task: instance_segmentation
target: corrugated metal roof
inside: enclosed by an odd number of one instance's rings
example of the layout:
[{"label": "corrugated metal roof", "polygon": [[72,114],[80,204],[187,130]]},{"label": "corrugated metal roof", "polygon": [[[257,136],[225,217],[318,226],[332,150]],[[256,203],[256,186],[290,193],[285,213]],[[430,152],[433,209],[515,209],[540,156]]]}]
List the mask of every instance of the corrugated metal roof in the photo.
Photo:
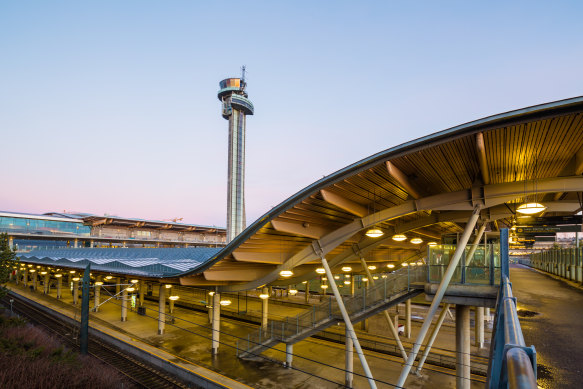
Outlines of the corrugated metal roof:
[{"label": "corrugated metal roof", "polygon": [[204,263],[221,249],[217,248],[194,247],[188,248],[100,248],[58,249],[34,250],[28,253],[20,253],[19,257],[26,262],[50,265],[59,265],[74,268],[85,268],[88,262],[92,264],[92,269],[108,272],[118,272],[153,277],[170,277],[194,269]]}]

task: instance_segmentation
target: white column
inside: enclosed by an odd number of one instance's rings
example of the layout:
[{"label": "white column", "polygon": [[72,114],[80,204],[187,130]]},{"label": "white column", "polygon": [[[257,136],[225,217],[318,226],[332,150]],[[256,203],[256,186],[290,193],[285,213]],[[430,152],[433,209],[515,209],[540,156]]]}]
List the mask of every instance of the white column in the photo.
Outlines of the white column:
[{"label": "white column", "polygon": [[37,290],[37,286],[38,272],[35,270],[33,273],[32,278],[33,278],[32,282],[34,292],[35,291]]},{"label": "white column", "polygon": [[26,288],[28,285],[28,267],[26,267],[24,271],[23,283]]},{"label": "white column", "polygon": [[207,294],[207,298],[208,304],[207,302],[208,312],[208,319],[210,324],[212,324],[213,318],[213,300],[214,292],[209,292],[209,294]]},{"label": "white column", "polygon": [[78,248],[78,239],[74,239],[74,248]]},{"label": "white column", "polygon": [[407,299],[409,300],[406,300],[406,316],[405,335],[408,338],[412,337],[411,336],[411,299]]},{"label": "white column", "polygon": [[308,279],[308,281],[305,285],[305,303],[309,303],[309,294],[310,286],[310,282]]},{"label": "white column", "polygon": [[470,307],[465,305],[456,305],[456,389],[470,389],[470,311]]},{"label": "white column", "polygon": [[49,274],[47,270],[47,274],[44,277],[43,288],[43,292],[44,294],[48,294],[49,292],[50,272]]},{"label": "white column", "polygon": [[484,347],[484,307],[475,307],[475,342],[477,347],[482,348]]},{"label": "white column", "polygon": [[94,311],[97,312],[98,312],[100,301],[100,295],[101,285],[96,284],[99,282],[101,282],[102,278],[101,276],[97,276],[96,281],[96,283],[94,285]]},{"label": "white column", "polygon": [[218,350],[220,338],[220,294],[216,292],[213,296],[213,310],[212,333],[212,354],[214,355],[218,354]]},{"label": "white column", "polygon": [[62,297],[62,275],[60,274],[58,275],[56,275],[57,281],[57,299],[61,299]]},{"label": "white column", "polygon": [[[268,322],[268,304],[269,298],[261,299],[262,303],[262,319],[261,326],[263,329],[267,328]],[[262,290],[262,294],[268,294],[268,290],[265,286]]]},{"label": "white column", "polygon": [[[123,322],[127,321],[127,313],[128,295],[127,288],[128,287],[124,286],[121,295],[121,321]],[[126,279],[122,282],[126,283]]]},{"label": "white column", "polygon": [[331,280],[330,285],[334,294],[336,301],[341,312],[348,332],[352,339],[365,374],[368,380],[371,389],[376,389],[376,384],[369,367],[351,322],[338,289],[327,261],[323,255],[321,257],[322,264],[326,272],[328,279]]},{"label": "white column", "polygon": [[146,287],[144,281],[140,279],[138,289],[139,287],[139,307],[143,307],[144,303],[144,295],[146,291]]},{"label": "white column", "polygon": [[403,387],[415,360],[436,312],[454,273],[461,257],[464,252],[473,229],[479,217],[482,206],[477,204],[467,224],[459,242],[455,252],[447,268],[440,284],[437,290],[424,322],[406,362],[397,383],[397,387]]},{"label": "white column", "polygon": [[291,368],[292,367],[293,355],[293,344],[286,344],[286,364],[285,364],[287,368]]},{"label": "white column", "polygon": [[79,294],[79,283],[78,279],[76,282],[74,279],[73,284],[73,304],[77,306]]},{"label": "white column", "polygon": [[[405,351],[399,336],[398,331],[390,317],[388,310],[384,310],[383,314],[386,320],[390,330],[398,346],[404,361],[407,361],[407,355]],[[372,275],[364,258],[362,256],[360,259],[361,264],[367,275],[368,279],[368,285],[373,286],[375,281]],[[368,318],[362,321],[363,326],[366,328]]]},{"label": "white column", "polygon": [[165,298],[166,289],[164,284],[160,284],[159,291],[159,307],[158,330],[158,334],[160,335],[164,334],[165,326],[165,320],[166,296]]},{"label": "white column", "polygon": [[348,389],[353,387],[353,342],[348,331],[346,331],[345,340],[345,385]]},{"label": "white column", "polygon": [[115,278],[116,282],[116,294],[115,292],[116,297],[114,298],[118,299],[120,298],[119,296],[121,289],[121,278],[119,277],[117,277]]},{"label": "white column", "polygon": [[414,373],[419,374],[422,369],[424,363],[436,338],[442,324],[444,320],[446,315],[449,311],[450,304],[445,304],[432,331],[423,352],[423,354],[418,363],[417,369]]}]

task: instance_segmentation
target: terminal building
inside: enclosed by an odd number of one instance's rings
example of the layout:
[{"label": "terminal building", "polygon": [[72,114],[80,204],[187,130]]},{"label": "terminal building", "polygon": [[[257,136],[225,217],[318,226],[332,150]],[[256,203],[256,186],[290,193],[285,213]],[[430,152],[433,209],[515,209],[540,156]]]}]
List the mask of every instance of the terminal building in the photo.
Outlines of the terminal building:
[{"label": "terminal building", "polygon": [[121,217],[108,215],[100,216],[84,213],[67,213],[51,212],[43,214],[34,214],[11,212],[0,212],[0,231],[8,234],[11,247],[21,252],[44,248],[68,248],[133,247],[220,247],[225,245],[226,235],[226,229],[218,227],[179,223],[175,220],[171,221],[159,221]]},{"label": "terminal building", "polygon": [[[94,315],[107,319],[117,328],[128,328],[126,321],[141,321],[144,340],[199,356],[194,362],[206,361],[210,370],[222,367],[236,380],[275,387],[302,385],[306,373],[315,387],[406,387],[441,387],[453,385],[434,376],[421,377],[409,374],[422,369],[450,308],[455,307],[450,341],[454,372],[451,376],[458,388],[478,387],[474,372],[485,364],[482,377],[490,387],[504,387],[502,363],[516,363],[531,382],[537,363],[532,351],[523,341],[505,342],[504,336],[520,330],[508,278],[508,246],[533,247],[537,237],[563,231],[577,235],[565,253],[533,256],[537,266],[579,283],[583,282],[580,241],[583,180],[583,98],[579,97],[508,112],[467,123],[379,152],[309,185],[267,212],[231,239],[218,228],[91,215],[48,214],[32,217],[1,214],[26,229],[29,221],[38,220],[66,223],[46,239],[77,242],[77,249],[39,249],[21,253],[11,279],[16,288],[29,287],[35,293],[77,304],[79,275],[90,265]],[[279,362],[289,369],[299,365],[298,371],[281,371],[280,365],[270,365],[271,381],[258,372],[265,368],[244,361],[255,358],[267,363]],[[171,342],[193,334],[186,328],[194,323],[192,309],[205,318],[204,324],[197,324],[198,337],[177,345]],[[306,345],[313,334],[343,344],[333,352],[318,343]],[[44,235],[11,230],[9,234],[16,243]],[[495,309],[495,323],[490,340],[485,335],[490,309]],[[82,248],[98,245],[133,245],[124,250]],[[392,362],[380,361],[374,352],[392,355]],[[415,324],[412,305],[420,307],[419,321]],[[105,292],[117,297],[103,306]],[[406,328],[400,336],[399,317]],[[63,278],[71,292],[64,293]],[[310,353],[309,364],[301,356]],[[153,314],[143,317],[145,307]],[[241,320],[238,325],[224,320]],[[135,312],[127,305],[136,303]]]}]

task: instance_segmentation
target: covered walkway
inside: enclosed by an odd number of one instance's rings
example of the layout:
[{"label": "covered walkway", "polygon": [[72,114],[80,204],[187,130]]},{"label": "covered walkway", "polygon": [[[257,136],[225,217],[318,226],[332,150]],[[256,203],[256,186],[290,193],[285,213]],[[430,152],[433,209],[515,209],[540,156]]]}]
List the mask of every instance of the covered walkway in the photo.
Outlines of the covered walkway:
[{"label": "covered walkway", "polygon": [[543,389],[566,388],[580,388],[583,381],[583,290],[573,287],[562,281],[522,265],[512,265],[510,271],[514,294],[517,298],[521,325],[526,344],[534,344],[537,351],[538,375],[538,383]]}]

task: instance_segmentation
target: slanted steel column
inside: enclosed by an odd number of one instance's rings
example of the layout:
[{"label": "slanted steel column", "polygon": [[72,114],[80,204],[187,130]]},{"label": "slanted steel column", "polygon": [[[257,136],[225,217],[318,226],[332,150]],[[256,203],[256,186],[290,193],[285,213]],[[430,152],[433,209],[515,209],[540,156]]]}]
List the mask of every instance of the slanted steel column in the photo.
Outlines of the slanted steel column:
[{"label": "slanted steel column", "polygon": [[[121,296],[121,321],[123,322],[127,321],[127,310],[128,298],[127,287],[124,285]],[[124,282],[125,284],[125,279]]]},{"label": "slanted steel column", "polygon": [[333,292],[342,315],[348,332],[352,339],[365,374],[368,380],[370,388],[376,389],[376,384],[373,377],[355,332],[349,316],[344,305],[343,301],[338,289],[332,273],[327,261],[323,255],[321,255],[321,260],[328,279],[331,280],[330,285]]},{"label": "slanted steel column", "polygon": [[475,307],[475,321],[474,325],[475,333],[475,345],[479,348],[483,348],[485,340],[484,339],[484,307]]},{"label": "slanted steel column", "polygon": [[293,344],[289,343],[290,344],[286,344],[286,361],[285,365],[287,368],[291,368],[292,367],[293,355]]},{"label": "slanted steel column", "polygon": [[[396,328],[387,310],[383,310],[383,314],[386,320],[390,330],[398,346],[404,361],[407,361],[407,355],[399,336]],[[360,261],[367,275],[369,282],[370,287],[374,285],[375,281],[370,271],[364,258],[360,256]],[[362,323],[366,323],[365,319]]]},{"label": "slanted steel column", "polygon": [[409,338],[411,337],[411,299],[407,299],[409,300],[406,300],[406,311],[405,316],[406,314],[405,334],[406,337]]},{"label": "slanted steel column", "polygon": [[467,268],[470,264],[474,256],[476,250],[484,234],[486,226],[486,223],[482,223],[477,233],[474,241],[467,255],[466,260],[466,266]]},{"label": "slanted steel column", "polygon": [[166,316],[165,318],[166,298],[166,288],[164,284],[160,284],[159,289],[159,306],[158,311],[159,309],[158,328],[158,334],[160,335],[164,334],[165,328],[165,324]]},{"label": "slanted steel column", "polygon": [[444,320],[446,315],[449,311],[450,304],[445,304],[432,331],[423,352],[422,356],[419,361],[415,373],[418,375],[422,369],[425,361],[437,336],[441,326]]},{"label": "slanted steel column", "polygon": [[345,358],[345,386],[348,388],[353,388],[353,342],[351,336],[346,329],[345,342],[345,349],[346,353]]},{"label": "slanted steel column", "polygon": [[447,268],[440,284],[437,290],[424,322],[406,362],[397,383],[397,387],[403,387],[415,360],[435,314],[438,309],[447,288],[464,251],[473,229],[479,217],[482,206],[478,204],[475,207],[462,235],[455,252]]},{"label": "slanted steel column", "polygon": [[[261,326],[263,329],[267,328],[268,322],[268,312],[269,298],[263,298],[265,299],[261,299],[262,303],[262,317]],[[268,290],[265,286],[262,290],[262,294],[268,294]]]},{"label": "slanted steel column", "polygon": [[470,389],[470,310],[470,306],[464,305],[456,305],[456,389]]},{"label": "slanted steel column", "polygon": [[212,333],[212,354],[214,355],[218,354],[218,350],[220,338],[220,294],[216,292],[213,296],[213,310]]}]

